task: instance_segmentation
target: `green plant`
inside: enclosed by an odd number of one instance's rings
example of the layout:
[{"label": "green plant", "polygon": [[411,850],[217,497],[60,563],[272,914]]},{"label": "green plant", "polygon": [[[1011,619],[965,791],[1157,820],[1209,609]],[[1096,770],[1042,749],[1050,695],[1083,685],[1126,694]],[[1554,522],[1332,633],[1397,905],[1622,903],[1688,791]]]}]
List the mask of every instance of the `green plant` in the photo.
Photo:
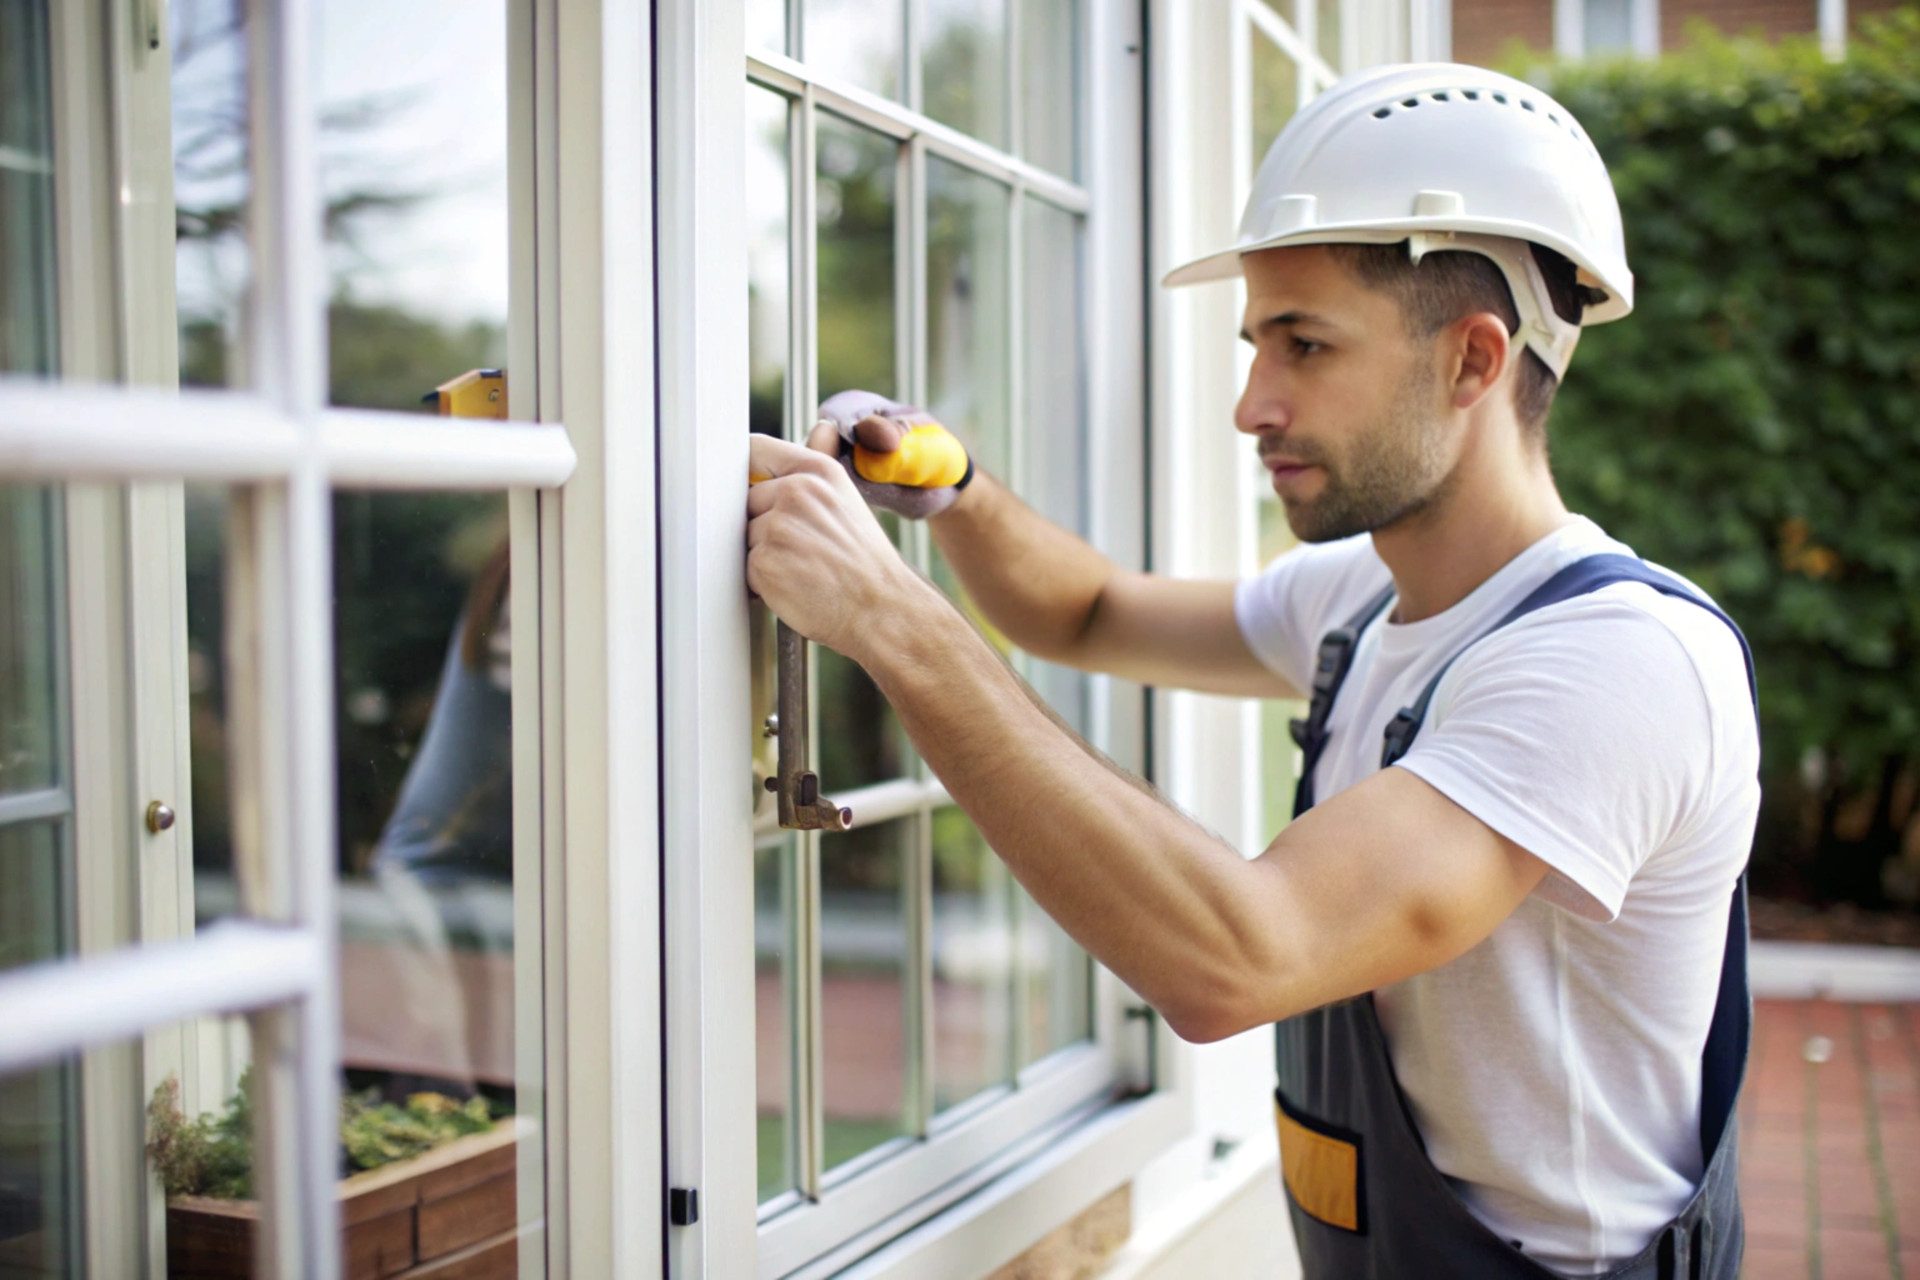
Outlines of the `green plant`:
[{"label": "green plant", "polygon": [[199,1195],[235,1199],[251,1196],[252,1074],[250,1066],[241,1076],[237,1089],[219,1115],[205,1114],[189,1122],[180,1108],[180,1083],[171,1075],[156,1088],[147,1108],[149,1135],[146,1150],[168,1196]]},{"label": "green plant", "polygon": [[[179,1080],[169,1077],[158,1085],[148,1105],[149,1136],[146,1150],[167,1194],[239,1199],[251,1197],[252,1073],[250,1066],[222,1111],[188,1120],[181,1109]],[[459,1101],[431,1091],[410,1094],[404,1105],[381,1101],[373,1089],[341,1099],[340,1127],[343,1161],[348,1168],[366,1170],[415,1156],[458,1138],[492,1129],[495,1117],[485,1096]]]},{"label": "green plant", "polygon": [[1576,114],[1609,164],[1619,194],[1638,291],[1634,316],[1588,333],[1551,418],[1554,467],[1568,501],[1644,553],[1689,575],[1718,597],[1743,627],[1756,652],[1763,713],[1765,809],[1756,848],[1756,883],[1779,892],[1875,904],[1901,885],[1898,861],[1920,782],[1920,284],[1920,238],[1912,233],[1920,196],[1920,7],[1864,23],[1842,60],[1828,60],[1813,40],[1728,40],[1697,27],[1687,50],[1657,60],[1551,65],[1528,70]]}]

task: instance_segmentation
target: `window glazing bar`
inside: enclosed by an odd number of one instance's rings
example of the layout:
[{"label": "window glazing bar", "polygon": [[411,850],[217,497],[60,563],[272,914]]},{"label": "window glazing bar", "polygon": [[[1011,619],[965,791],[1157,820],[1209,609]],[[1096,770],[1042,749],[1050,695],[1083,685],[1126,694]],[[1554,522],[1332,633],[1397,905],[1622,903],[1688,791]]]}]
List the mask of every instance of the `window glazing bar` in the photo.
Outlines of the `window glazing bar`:
[{"label": "window glazing bar", "polygon": [[55,787],[0,796],[0,827],[21,823],[61,818],[70,815],[73,808],[71,798],[64,789]]},{"label": "window glazing bar", "polygon": [[0,379],[0,472],[18,481],[179,479],[245,482],[283,478],[290,471],[300,441],[292,420],[270,404],[252,396],[230,393],[167,393],[151,390],[60,385],[23,379]]},{"label": "window glazing bar", "polygon": [[1024,182],[1036,196],[1069,212],[1087,213],[1091,203],[1086,189],[888,99],[830,77],[823,77],[794,60],[758,53],[747,57],[747,74],[753,82],[795,97],[811,85],[815,104],[901,142],[921,137],[930,150],[964,167],[1006,183]]},{"label": "window glazing bar", "polygon": [[[265,547],[281,552],[251,558],[255,612],[235,621],[254,626],[266,659],[251,741],[236,740],[237,749],[266,752],[277,765],[261,770],[262,788],[247,798],[275,816],[258,848],[262,870],[285,885],[288,921],[311,930],[320,951],[322,978],[293,1010],[256,1019],[256,1067],[263,1124],[258,1138],[263,1218],[261,1270],[269,1276],[334,1277],[341,1269],[336,1178],[339,1082],[339,1000],[336,949],[331,609],[331,494],[314,427],[305,427],[302,451],[284,488],[248,505]],[[249,223],[256,257],[249,364],[253,391],[300,423],[311,424],[326,403],[326,291],[315,52],[321,42],[314,0],[249,0],[245,19],[250,41],[249,152],[253,201]]]},{"label": "window glazing bar", "polygon": [[0,1074],[15,1073],[94,1048],[138,1038],[149,1029],[194,1019],[275,1006],[305,998],[323,982],[322,950],[315,932],[244,920],[226,920],[183,940],[122,949],[105,954],[28,966],[0,974],[0,1025],[10,1029],[0,1041]]},{"label": "window glazing bar", "polygon": [[371,411],[330,410],[318,419],[318,445],[330,482],[337,487],[359,489],[498,490],[512,488],[558,487],[571,477],[577,458],[562,424],[490,422]]},{"label": "window glazing bar", "polygon": [[1290,25],[1263,0],[1241,0],[1244,11],[1256,29],[1269,38],[1310,75],[1318,75],[1331,79],[1335,78],[1333,71]]}]

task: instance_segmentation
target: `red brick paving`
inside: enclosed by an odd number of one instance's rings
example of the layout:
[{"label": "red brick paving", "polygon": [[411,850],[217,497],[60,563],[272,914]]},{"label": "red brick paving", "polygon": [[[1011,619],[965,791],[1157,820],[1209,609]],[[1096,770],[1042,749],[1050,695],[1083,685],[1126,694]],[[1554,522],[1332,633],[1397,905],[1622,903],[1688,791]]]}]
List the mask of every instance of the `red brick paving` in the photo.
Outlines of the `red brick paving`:
[{"label": "red brick paving", "polygon": [[1920,1280],[1920,1005],[1862,1005],[1827,1002],[1759,1001],[1757,1005],[1754,1050],[1741,1107],[1741,1181],[1747,1227],[1746,1280]]}]

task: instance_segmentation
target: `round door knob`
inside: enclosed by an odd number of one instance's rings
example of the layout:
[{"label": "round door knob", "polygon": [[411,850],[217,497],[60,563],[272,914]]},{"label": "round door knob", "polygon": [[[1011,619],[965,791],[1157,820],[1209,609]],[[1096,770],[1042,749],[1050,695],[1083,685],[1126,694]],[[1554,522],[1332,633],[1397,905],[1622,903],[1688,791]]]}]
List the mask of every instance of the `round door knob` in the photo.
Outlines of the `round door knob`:
[{"label": "round door knob", "polygon": [[169,830],[174,826],[176,819],[175,811],[162,801],[154,800],[147,807],[145,819],[147,828],[150,833],[157,834]]}]

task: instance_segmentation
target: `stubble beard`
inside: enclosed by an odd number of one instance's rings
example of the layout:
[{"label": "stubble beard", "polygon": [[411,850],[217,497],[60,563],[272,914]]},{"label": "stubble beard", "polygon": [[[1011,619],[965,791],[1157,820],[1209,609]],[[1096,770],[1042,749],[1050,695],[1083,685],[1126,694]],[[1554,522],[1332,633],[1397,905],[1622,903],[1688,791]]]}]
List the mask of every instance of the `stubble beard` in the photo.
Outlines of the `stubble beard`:
[{"label": "stubble beard", "polygon": [[1337,466],[1321,455],[1297,459],[1323,468],[1324,482],[1321,492],[1310,500],[1283,501],[1290,529],[1304,543],[1324,543],[1390,527],[1427,509],[1444,491],[1447,477],[1441,435],[1435,418],[1431,360],[1426,360],[1403,377],[1391,403],[1369,428],[1352,436],[1346,460]]}]

